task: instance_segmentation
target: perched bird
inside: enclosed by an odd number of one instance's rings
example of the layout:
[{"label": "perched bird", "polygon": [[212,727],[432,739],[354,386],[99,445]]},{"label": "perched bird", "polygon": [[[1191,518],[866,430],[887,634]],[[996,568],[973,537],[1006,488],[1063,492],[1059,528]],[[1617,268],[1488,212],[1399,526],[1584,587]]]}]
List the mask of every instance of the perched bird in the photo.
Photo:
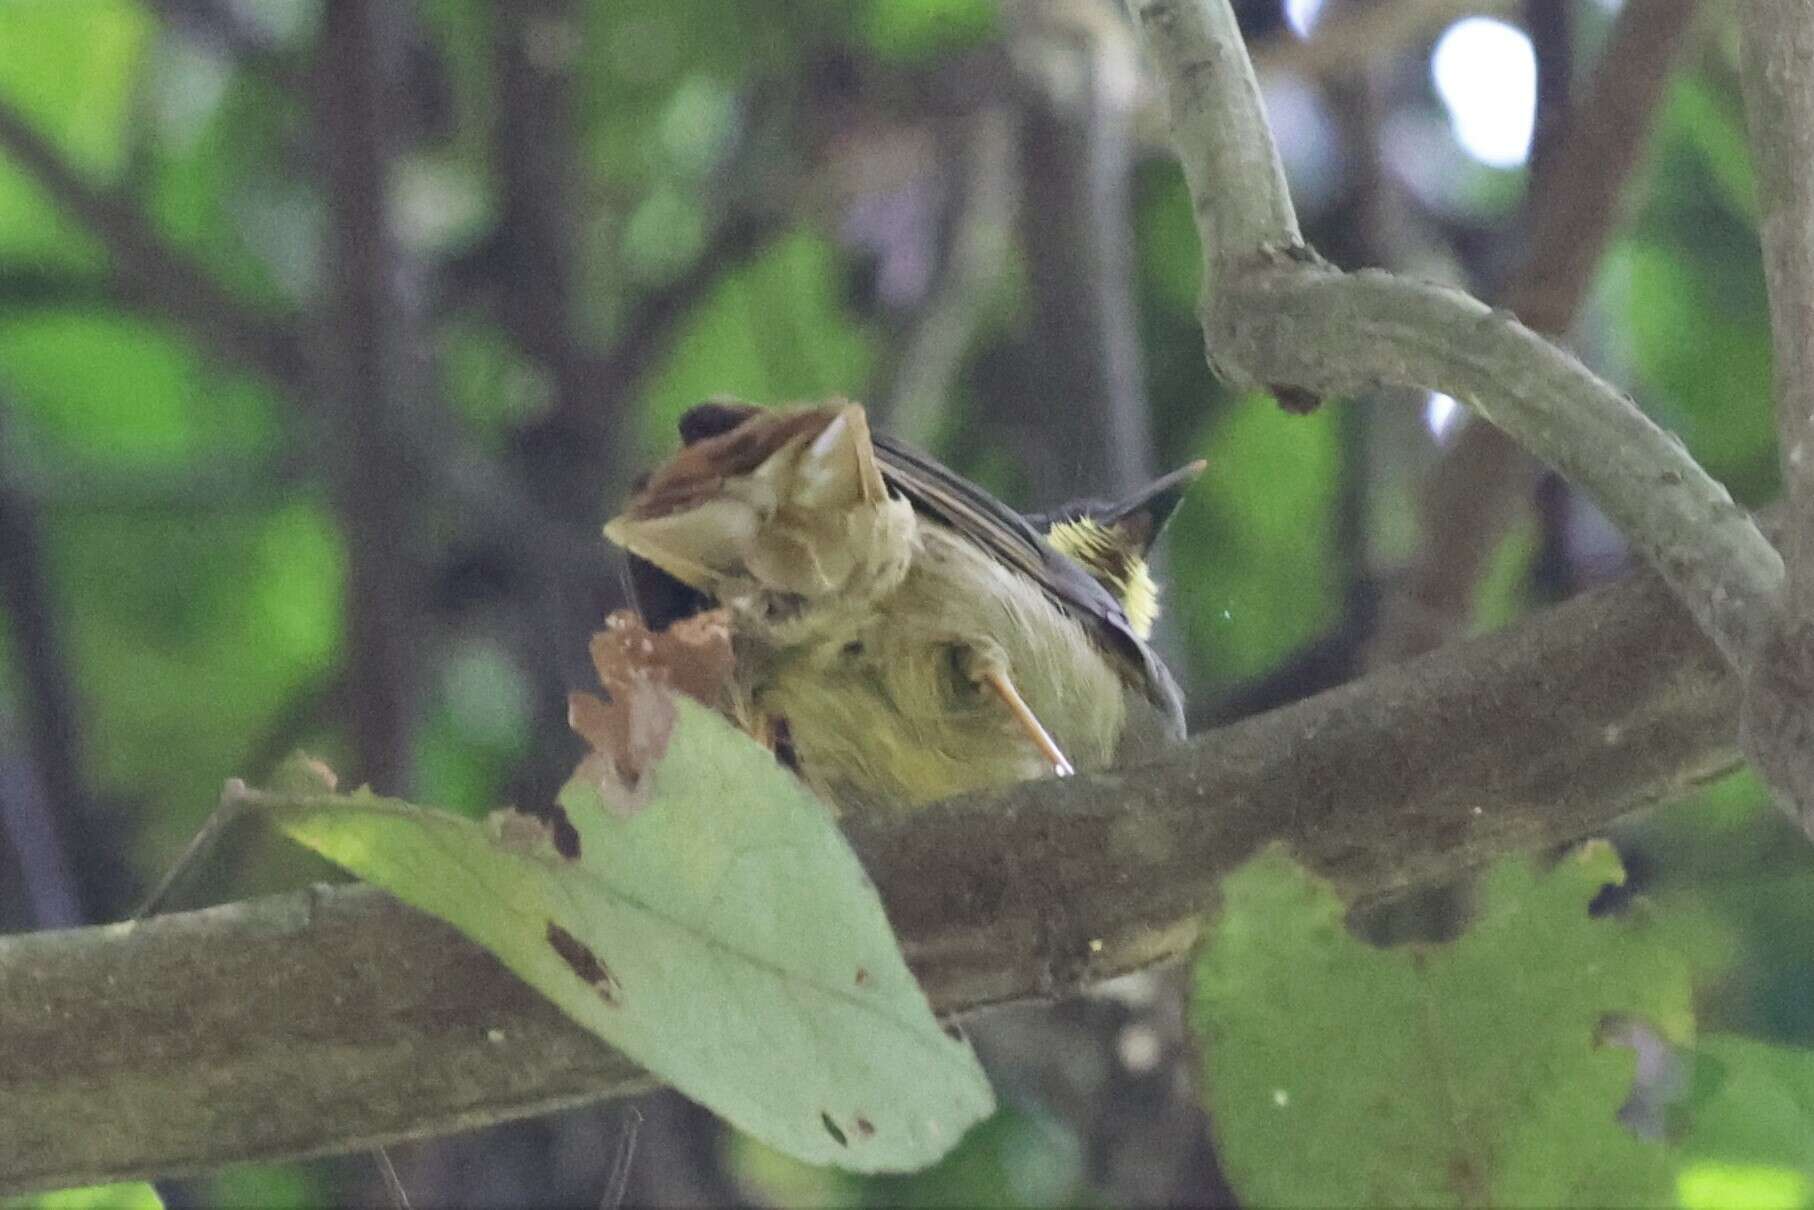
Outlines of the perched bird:
[{"label": "perched bird", "polygon": [[918,805],[970,790],[1127,761],[1183,737],[1182,696],[1147,640],[1158,603],[1146,553],[1202,463],[1193,463],[1125,502],[1071,505],[1045,517],[1025,517],[929,458],[871,433],[862,407],[840,401],[817,407],[773,409],[715,400],[691,409],[680,421],[683,449],[645,479],[604,532],[631,555],[632,589],[652,628],[711,606],[728,610],[737,665],[724,709],[747,730],[768,743],[825,797],[840,807],[873,810]]}]

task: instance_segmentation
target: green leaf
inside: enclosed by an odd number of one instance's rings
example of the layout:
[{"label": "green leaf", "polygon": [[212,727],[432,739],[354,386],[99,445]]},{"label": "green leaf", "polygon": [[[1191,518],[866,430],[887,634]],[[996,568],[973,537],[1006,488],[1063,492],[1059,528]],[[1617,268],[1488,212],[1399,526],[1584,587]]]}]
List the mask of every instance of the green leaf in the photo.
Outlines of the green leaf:
[{"label": "green leaf", "polygon": [[0,1210],[162,1210],[164,1204],[151,1184],[140,1181],[48,1191],[24,1197],[0,1200]]},{"label": "green leaf", "polygon": [[1687,972],[1640,921],[1591,919],[1586,907],[1602,886],[1624,877],[1611,847],[1596,842],[1541,877],[1527,861],[1502,863],[1485,880],[1475,924],[1456,943],[1378,950],[1357,940],[1344,928],[1344,905],[1331,889],[1274,850],[1224,881],[1224,911],[1196,962],[1193,1019],[1205,1056],[1205,1086],[1229,1174],[1244,1200],[1264,1205],[1645,1204],[1667,1198],[1668,1166],[1664,1148],[1630,1134],[1614,1117],[1632,1087],[1634,1054],[1597,1042],[1604,1020],[1615,1013],[1644,1019],[1668,1038],[1681,1039],[1692,1029]]},{"label": "green leaf", "polygon": [[370,794],[255,794],[292,838],[460,929],[579,1022],[667,1081],[767,1144],[807,1162],[864,1171],[911,1171],[936,1161],[994,1107],[989,1087],[967,1044],[944,1034],[898,950],[877,895],[828,813],[769,753],[693,700],[678,696],[667,749],[637,780],[634,813],[607,806],[596,785],[575,776],[549,822],[500,811],[485,825]]},{"label": "green leaf", "polygon": [[[60,0],[31,3],[9,0],[0,9],[0,100],[10,105],[80,173],[106,180],[115,174],[126,158],[128,133],[143,61],[157,28],[143,5],[126,0]],[[85,260],[86,238],[74,236],[73,227],[39,190],[33,177],[5,156],[0,156],[0,256],[39,263]]]},{"label": "green leaf", "polygon": [[1739,1206],[1814,1206],[1814,1051],[1778,1046],[1731,1034],[1704,1037],[1693,1052],[1691,1091],[1675,1122],[1679,1158],[1676,1179],[1677,1198],[1684,1207]]},{"label": "green leaf", "polygon": [[864,39],[881,58],[905,61],[919,60],[981,42],[996,30],[1000,17],[996,0],[869,0],[861,21]]}]

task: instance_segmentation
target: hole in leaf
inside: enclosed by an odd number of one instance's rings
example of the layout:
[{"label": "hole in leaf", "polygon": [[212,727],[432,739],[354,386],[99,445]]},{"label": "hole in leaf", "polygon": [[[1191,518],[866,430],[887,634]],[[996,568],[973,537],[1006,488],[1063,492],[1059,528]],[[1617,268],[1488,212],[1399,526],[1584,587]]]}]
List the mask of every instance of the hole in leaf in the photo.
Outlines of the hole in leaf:
[{"label": "hole in leaf", "polygon": [[781,766],[798,775],[800,774],[800,766],[797,751],[792,740],[790,727],[785,716],[773,716],[771,733],[775,758]]},{"label": "hole in leaf", "polygon": [[577,830],[571,822],[565,810],[559,804],[550,808],[549,821],[554,847],[561,857],[568,860],[577,860],[580,855],[580,839]]},{"label": "hole in leaf", "polygon": [[550,945],[576,975],[593,987],[605,1004],[616,1005],[621,988],[616,978],[594,952],[576,937],[553,921],[549,921],[546,936]]},{"label": "hole in leaf", "polygon": [[841,1146],[848,1146],[848,1140],[845,1132],[841,1129],[827,1112],[822,1112],[821,1117],[822,1123],[830,1136]]}]

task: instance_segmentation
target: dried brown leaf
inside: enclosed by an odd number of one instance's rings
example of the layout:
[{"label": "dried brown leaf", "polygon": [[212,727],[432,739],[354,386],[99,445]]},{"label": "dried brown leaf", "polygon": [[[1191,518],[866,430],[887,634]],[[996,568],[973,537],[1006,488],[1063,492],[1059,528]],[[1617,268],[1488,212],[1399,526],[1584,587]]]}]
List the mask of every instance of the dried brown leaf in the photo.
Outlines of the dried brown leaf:
[{"label": "dried brown leaf", "polygon": [[576,770],[576,775],[597,786],[605,802],[632,813],[644,802],[639,790],[643,775],[665,753],[676,717],[671,694],[676,689],[712,707],[718,703],[734,666],[726,614],[715,611],[684,619],[661,631],[650,631],[633,611],[616,611],[607,620],[605,629],[594,635],[589,650],[606,697],[580,691],[569,695],[569,724],[594,750]]}]

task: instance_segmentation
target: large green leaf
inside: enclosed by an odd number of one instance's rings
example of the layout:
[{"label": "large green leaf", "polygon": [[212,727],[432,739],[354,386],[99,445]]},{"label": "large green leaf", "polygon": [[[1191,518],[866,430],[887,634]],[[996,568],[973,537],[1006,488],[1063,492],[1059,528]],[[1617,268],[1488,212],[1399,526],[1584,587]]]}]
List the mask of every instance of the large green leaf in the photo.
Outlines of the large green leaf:
[{"label": "large green leaf", "polygon": [[1501,864],[1484,882],[1478,919],[1454,944],[1375,949],[1349,935],[1334,891],[1276,852],[1260,857],[1224,882],[1225,907],[1197,962],[1193,1020],[1204,1049],[1206,1089],[1228,1172],[1245,1200],[1264,1205],[1633,1205],[1665,1201],[1669,1188],[1669,1160],[1662,1145],[1639,1139],[1615,1119],[1634,1082],[1633,1052],[1599,1041],[1609,1014],[1645,1020],[1667,1038],[1682,1038],[1692,1028],[1687,971],[1641,921],[1590,918],[1586,906],[1605,884],[1623,879],[1611,846],[1594,843],[1541,877],[1526,861]]},{"label": "large green leaf", "polygon": [[500,811],[486,825],[362,792],[255,794],[289,836],[464,931],[578,1021],[658,1075],[765,1143],[805,1161],[864,1171],[910,1171],[934,1162],[994,1107],[990,1089],[967,1044],[944,1034],[902,958],[875,892],[827,811],[771,755],[706,708],[678,696],[664,753],[641,771],[631,796],[582,774],[569,783],[550,822]]}]

